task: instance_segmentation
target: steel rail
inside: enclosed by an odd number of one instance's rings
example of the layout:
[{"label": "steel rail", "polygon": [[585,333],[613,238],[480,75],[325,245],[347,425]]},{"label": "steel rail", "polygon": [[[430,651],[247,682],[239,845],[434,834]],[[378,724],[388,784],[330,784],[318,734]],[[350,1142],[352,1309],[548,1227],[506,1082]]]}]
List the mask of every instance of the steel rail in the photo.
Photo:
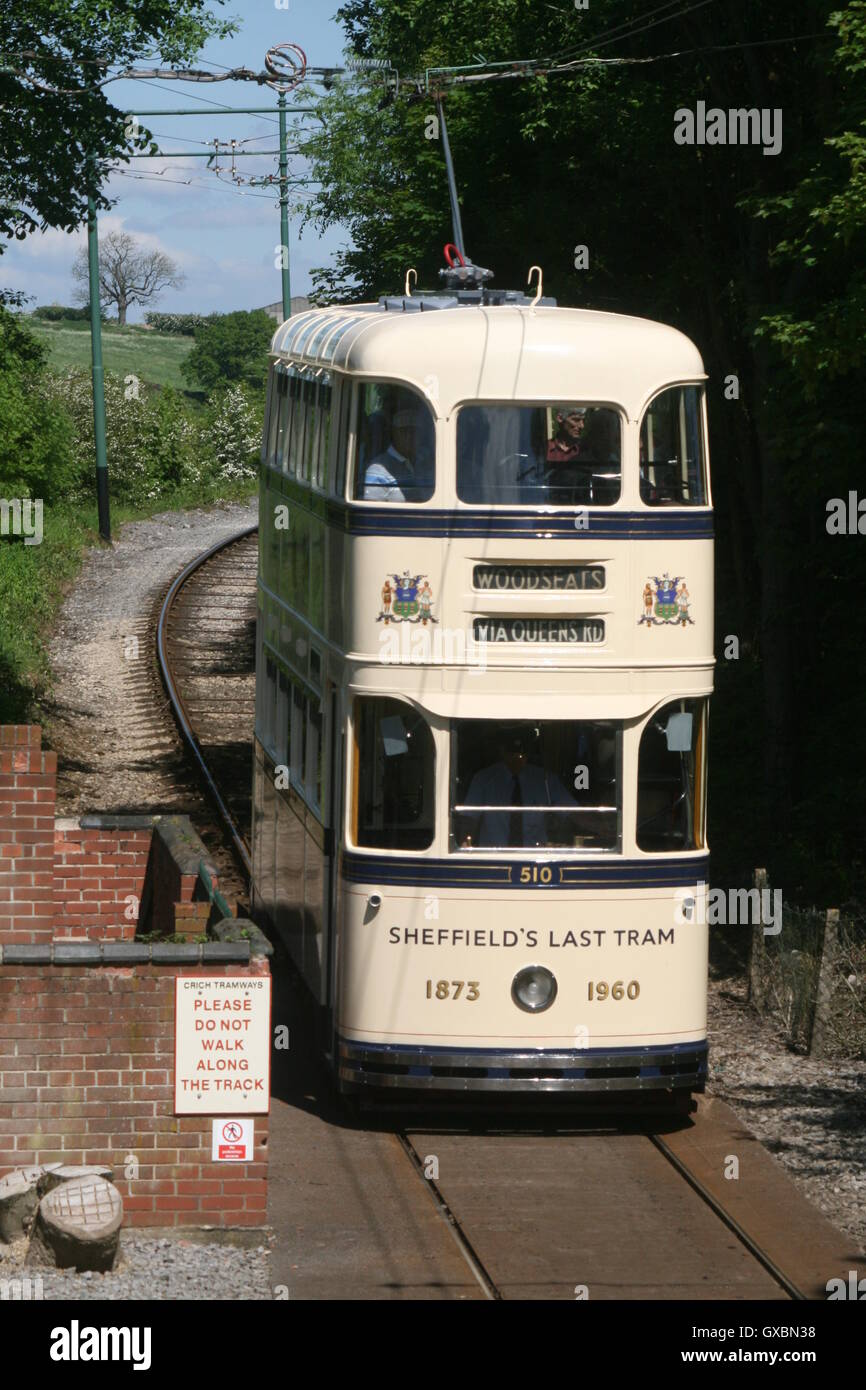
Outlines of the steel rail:
[{"label": "steel rail", "polygon": [[490,1301],[501,1301],[502,1295],[452,1210],[434,1180],[425,1175],[422,1159],[406,1132],[398,1131],[394,1136],[409,1159],[418,1176],[427,1188],[438,1213],[445,1224],[463,1258],[479,1285],[486,1299]]},{"label": "steel rail", "polygon": [[224,800],[203,755],[182,696],[173,677],[167,642],[167,628],[175,600],[189,579],[215,555],[258,531],[256,524],[216,544],[189,562],[172,583],[161,607],[157,628],[157,656],[164,684],[180,731],[200,771],[210,796],[229,834],[235,851],[248,877],[252,872],[252,863],[249,849]]},{"label": "steel rail", "polygon": [[722,1222],[737,1238],[757,1261],[794,1301],[808,1301],[808,1296],[791,1281],[723,1205],[672,1151],[658,1135],[647,1133],[650,1141]]}]

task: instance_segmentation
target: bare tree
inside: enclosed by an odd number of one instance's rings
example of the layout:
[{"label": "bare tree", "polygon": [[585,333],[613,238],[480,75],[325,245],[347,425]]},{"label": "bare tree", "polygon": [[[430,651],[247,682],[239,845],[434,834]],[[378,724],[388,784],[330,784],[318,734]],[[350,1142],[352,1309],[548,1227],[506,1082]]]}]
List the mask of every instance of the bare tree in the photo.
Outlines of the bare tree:
[{"label": "bare tree", "polygon": [[[154,303],[165,288],[182,286],[186,278],[171,258],[161,251],[148,251],[125,231],[112,231],[99,241],[99,281],[101,306],[116,304],[119,324],[125,325],[128,307],[133,304]],[[79,284],[75,296],[83,303],[89,302],[89,273],[87,247],[81,247],[77,253],[72,268],[73,279]]]}]

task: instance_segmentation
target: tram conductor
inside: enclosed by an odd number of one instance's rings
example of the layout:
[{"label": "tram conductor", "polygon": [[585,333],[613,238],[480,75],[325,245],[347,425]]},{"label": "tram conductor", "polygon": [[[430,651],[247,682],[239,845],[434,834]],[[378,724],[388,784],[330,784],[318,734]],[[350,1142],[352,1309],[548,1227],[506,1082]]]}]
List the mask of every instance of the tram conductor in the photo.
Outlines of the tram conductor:
[{"label": "tram conductor", "polygon": [[550,843],[544,806],[578,808],[578,803],[556,774],[527,760],[532,737],[525,728],[503,728],[495,763],[481,769],[473,776],[464,801],[466,807],[476,805],[483,810],[474,818],[469,810],[460,814],[466,828],[460,842],[462,848],[546,847]]}]

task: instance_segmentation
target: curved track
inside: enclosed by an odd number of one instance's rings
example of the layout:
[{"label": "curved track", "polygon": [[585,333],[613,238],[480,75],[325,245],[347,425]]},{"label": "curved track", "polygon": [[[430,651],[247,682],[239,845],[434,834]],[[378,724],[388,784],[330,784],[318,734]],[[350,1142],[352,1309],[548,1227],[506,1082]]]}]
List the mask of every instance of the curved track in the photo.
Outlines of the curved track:
[{"label": "curved track", "polygon": [[230,847],[235,863],[224,858],[219,865],[221,885],[239,898],[246,895],[251,867],[248,844],[252,774],[252,727],[254,703],[255,577],[257,566],[257,527],[251,527],[210,548],[190,562],[174,580],[160,607],[156,636],[157,658],[173,715]]}]

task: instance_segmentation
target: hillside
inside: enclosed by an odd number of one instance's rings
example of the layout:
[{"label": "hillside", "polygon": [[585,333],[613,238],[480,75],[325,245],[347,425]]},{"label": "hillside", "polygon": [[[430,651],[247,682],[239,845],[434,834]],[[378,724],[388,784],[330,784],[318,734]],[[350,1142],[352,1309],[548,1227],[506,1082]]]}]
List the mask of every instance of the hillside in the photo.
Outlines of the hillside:
[{"label": "hillside", "polygon": [[[103,356],[105,371],[124,376],[133,373],[144,383],[183,390],[188,387],[180,372],[180,365],[193,346],[195,340],[190,336],[160,334],[137,326],[128,326],[122,329],[112,325],[103,325]],[[49,351],[50,365],[58,370],[71,366],[89,368],[91,361],[90,331],[88,323],[67,321],[53,322],[27,317],[28,326]]]}]

